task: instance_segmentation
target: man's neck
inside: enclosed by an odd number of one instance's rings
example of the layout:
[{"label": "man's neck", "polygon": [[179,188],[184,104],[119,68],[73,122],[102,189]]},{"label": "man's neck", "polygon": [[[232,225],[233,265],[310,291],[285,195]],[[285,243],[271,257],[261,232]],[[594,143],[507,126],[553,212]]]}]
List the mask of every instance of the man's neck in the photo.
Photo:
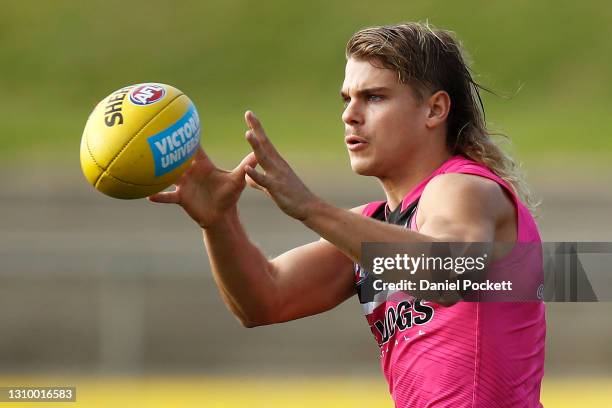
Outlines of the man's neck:
[{"label": "man's neck", "polygon": [[402,168],[397,170],[392,174],[387,177],[378,177],[386,194],[389,208],[393,210],[402,203],[403,198],[421,182],[430,175],[446,161],[452,156],[445,150],[442,154],[425,156],[417,161],[411,161]]}]

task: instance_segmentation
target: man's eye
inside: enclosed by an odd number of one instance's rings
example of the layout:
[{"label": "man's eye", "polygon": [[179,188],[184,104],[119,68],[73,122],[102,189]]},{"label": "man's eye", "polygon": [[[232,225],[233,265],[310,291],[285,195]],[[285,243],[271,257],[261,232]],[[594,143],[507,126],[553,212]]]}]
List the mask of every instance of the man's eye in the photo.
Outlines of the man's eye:
[{"label": "man's eye", "polygon": [[346,108],[350,102],[350,98],[346,97],[348,98],[342,98],[343,100],[343,104]]},{"label": "man's eye", "polygon": [[375,102],[380,101],[384,98],[382,96],[378,95],[369,95],[367,99],[370,101]]}]

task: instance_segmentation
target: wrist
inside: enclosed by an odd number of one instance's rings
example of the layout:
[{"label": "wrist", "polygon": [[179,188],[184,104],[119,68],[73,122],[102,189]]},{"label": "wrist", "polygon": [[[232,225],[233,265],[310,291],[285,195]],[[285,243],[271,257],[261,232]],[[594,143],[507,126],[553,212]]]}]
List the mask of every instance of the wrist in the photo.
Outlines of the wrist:
[{"label": "wrist", "polygon": [[300,220],[303,224],[309,228],[314,229],[317,223],[317,220],[320,219],[321,215],[324,215],[327,210],[329,206],[327,203],[315,196],[311,201],[306,207],[306,209],[304,218]]},{"label": "wrist", "polygon": [[236,223],[239,219],[238,210],[236,205],[235,205],[225,210],[213,221],[208,223],[198,222],[198,224],[202,230],[207,231],[214,232],[218,232],[226,230]]}]

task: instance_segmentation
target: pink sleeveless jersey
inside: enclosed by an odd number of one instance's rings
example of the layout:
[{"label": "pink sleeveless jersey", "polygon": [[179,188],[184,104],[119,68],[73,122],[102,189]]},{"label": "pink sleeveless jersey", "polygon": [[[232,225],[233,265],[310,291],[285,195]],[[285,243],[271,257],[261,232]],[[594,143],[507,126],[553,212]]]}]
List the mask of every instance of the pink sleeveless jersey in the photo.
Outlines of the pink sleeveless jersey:
[{"label": "pink sleeveless jersey", "polygon": [[[543,375],[546,324],[544,303],[539,301],[521,302],[459,302],[447,308],[431,302],[416,299],[405,292],[378,293],[373,299],[362,299],[360,288],[368,273],[356,265],[357,291],[369,325],[379,345],[382,368],[389,385],[390,392],[397,407],[423,408],[428,407],[451,408],[540,407],[540,386]],[[518,242],[541,242],[537,227],[529,211],[520,201],[508,184],[484,166],[459,156],[450,159],[406,195],[401,205],[401,212],[407,213],[406,222],[409,228],[417,230],[415,214],[420,196],[428,182],[438,174],[459,173],[476,175],[493,180],[507,190],[514,202],[518,217]],[[372,202],[364,208],[363,215],[378,218],[386,208],[385,202]],[[499,262],[520,267],[522,261],[518,253],[512,251]]]}]

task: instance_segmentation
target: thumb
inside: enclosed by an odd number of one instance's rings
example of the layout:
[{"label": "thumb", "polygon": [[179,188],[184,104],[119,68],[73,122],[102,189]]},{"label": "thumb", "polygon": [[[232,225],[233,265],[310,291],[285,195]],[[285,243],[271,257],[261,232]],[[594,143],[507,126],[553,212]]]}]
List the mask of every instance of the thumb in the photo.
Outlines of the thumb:
[{"label": "thumb", "polygon": [[194,156],[194,161],[197,162],[203,162],[201,161],[211,162],[212,165],[212,162],[208,156],[204,151],[200,145],[197,149],[196,153]]},{"label": "thumb", "polygon": [[240,179],[244,178],[246,172],[245,168],[248,166],[252,167],[256,167],[258,163],[254,152],[251,152],[245,156],[237,167],[232,170],[233,175]]},{"label": "thumb", "polygon": [[197,151],[191,164],[191,169],[197,169],[197,171],[202,171],[206,174],[210,173],[216,169],[216,167],[212,161],[209,157],[200,146]]}]

